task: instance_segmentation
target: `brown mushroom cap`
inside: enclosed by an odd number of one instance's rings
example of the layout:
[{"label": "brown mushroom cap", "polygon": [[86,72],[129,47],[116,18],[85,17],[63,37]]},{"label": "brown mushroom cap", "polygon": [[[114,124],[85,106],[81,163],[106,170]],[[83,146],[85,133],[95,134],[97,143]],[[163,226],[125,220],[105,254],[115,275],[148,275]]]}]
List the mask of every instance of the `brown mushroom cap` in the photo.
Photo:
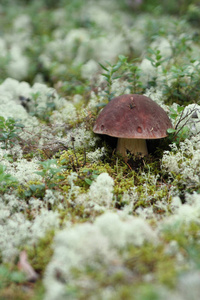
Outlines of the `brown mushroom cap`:
[{"label": "brown mushroom cap", "polygon": [[171,122],[166,113],[159,105],[149,98],[145,96],[136,94],[128,94],[116,97],[111,100],[100,113],[97,119],[93,129],[95,133],[108,135],[113,137],[137,139],[157,139],[166,137],[167,135],[166,131],[168,128],[172,128]]}]

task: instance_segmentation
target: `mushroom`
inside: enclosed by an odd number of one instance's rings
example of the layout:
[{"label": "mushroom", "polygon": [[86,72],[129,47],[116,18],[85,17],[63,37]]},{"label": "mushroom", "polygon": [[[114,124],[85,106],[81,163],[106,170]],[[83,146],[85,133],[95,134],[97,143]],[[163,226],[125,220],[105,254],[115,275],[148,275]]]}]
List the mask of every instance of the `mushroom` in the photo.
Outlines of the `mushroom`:
[{"label": "mushroom", "polygon": [[144,156],[148,154],[146,139],[159,139],[167,136],[166,130],[173,127],[170,120],[166,113],[159,105],[149,98],[143,95],[133,94],[127,94],[113,98],[103,109],[100,113],[93,128],[94,133],[107,135],[114,137],[118,137],[117,147],[117,151],[121,153],[124,158],[126,158],[129,151],[131,154]]}]

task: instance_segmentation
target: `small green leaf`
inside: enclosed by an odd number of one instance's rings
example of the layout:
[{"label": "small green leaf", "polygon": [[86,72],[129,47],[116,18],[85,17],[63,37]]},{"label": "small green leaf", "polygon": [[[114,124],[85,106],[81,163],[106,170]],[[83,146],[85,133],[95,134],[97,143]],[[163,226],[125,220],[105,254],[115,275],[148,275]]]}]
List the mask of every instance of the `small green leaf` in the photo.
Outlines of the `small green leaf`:
[{"label": "small green leaf", "polygon": [[176,114],[176,111],[172,108],[171,107],[169,108],[172,113]]},{"label": "small green leaf", "polygon": [[29,186],[30,190],[33,192],[35,192],[38,188],[38,186],[34,184],[33,184]]},{"label": "small green leaf", "polygon": [[170,114],[170,116],[172,119],[176,119],[178,115],[177,113],[173,113],[175,114]]},{"label": "small green leaf", "polygon": [[117,79],[122,77],[120,76],[116,76],[112,77],[112,79]]},{"label": "small green leaf", "polygon": [[90,178],[86,178],[84,179],[87,184],[90,185],[92,184],[92,180],[88,179]]},{"label": "small green leaf", "polygon": [[109,71],[105,66],[100,63],[99,64],[105,71]]},{"label": "small green leaf", "polygon": [[119,55],[118,57],[120,61],[125,62],[127,61],[127,57],[123,55]]},{"label": "small green leaf", "polygon": [[108,74],[103,73],[101,74],[107,78],[110,78],[110,75]]},{"label": "small green leaf", "polygon": [[32,192],[36,192],[38,190],[44,190],[45,189],[45,185],[43,184],[33,184],[29,186],[29,187]]},{"label": "small green leaf", "polygon": [[148,57],[145,58],[147,59],[153,63],[154,63],[154,60],[152,58]]},{"label": "small green leaf", "polygon": [[55,178],[59,180],[64,180],[66,178],[64,176],[60,175]]},{"label": "small green leaf", "polygon": [[158,60],[159,60],[163,57],[161,55],[157,55],[156,58]]},{"label": "small green leaf", "polygon": [[181,134],[185,134],[188,133],[189,129],[188,126],[184,126],[181,131]]},{"label": "small green leaf", "polygon": [[10,280],[11,282],[20,283],[24,282],[26,279],[25,275],[21,272],[17,271],[12,271],[14,272],[11,272],[10,276]]},{"label": "small green leaf", "polygon": [[42,172],[37,171],[33,173],[35,173],[35,174],[43,176],[45,175],[45,172],[40,171]]},{"label": "small green leaf", "polygon": [[118,62],[117,65],[116,64],[113,68],[113,72],[115,72],[122,66],[122,62]]},{"label": "small green leaf", "polygon": [[149,48],[148,49],[147,51],[151,54],[155,54],[155,51],[153,49]]},{"label": "small green leaf", "polygon": [[185,109],[185,108],[181,106],[177,106],[177,112],[180,113]]},{"label": "small green leaf", "polygon": [[176,131],[176,130],[172,128],[168,128],[167,131],[167,133],[171,134],[169,133],[175,133]]}]

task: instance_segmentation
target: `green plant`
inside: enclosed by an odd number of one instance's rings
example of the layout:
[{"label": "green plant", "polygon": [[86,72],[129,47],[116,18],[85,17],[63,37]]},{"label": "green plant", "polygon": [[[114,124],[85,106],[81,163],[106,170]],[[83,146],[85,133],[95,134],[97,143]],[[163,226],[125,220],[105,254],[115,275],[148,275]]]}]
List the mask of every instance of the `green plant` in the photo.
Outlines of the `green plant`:
[{"label": "green plant", "polygon": [[153,50],[152,48],[148,48],[148,50],[147,50],[150,56],[145,57],[151,62],[151,63],[153,67],[157,68],[165,61],[167,60],[165,59],[163,59],[161,53],[161,51],[157,49],[158,50]]},{"label": "green plant", "polygon": [[164,94],[166,95],[167,101],[165,101],[169,104],[173,104],[171,103],[175,102],[179,104],[184,104],[193,103],[195,99],[198,99],[200,95],[200,87],[199,82],[200,78],[199,73],[199,66],[200,66],[199,62],[195,60],[191,60],[190,63],[179,66],[173,65],[170,70],[170,78],[168,83],[167,77],[163,84],[164,88]]},{"label": "green plant", "polygon": [[129,88],[132,94],[133,93],[137,93],[142,91],[144,87],[143,86],[142,82],[140,80],[141,71],[137,64],[138,60],[139,60],[138,58],[128,61],[128,57],[126,57],[122,55],[120,55],[119,58],[123,63],[121,70],[121,74],[119,74],[118,78],[124,77],[124,80],[126,80],[130,83]]},{"label": "green plant", "polygon": [[156,82],[158,75],[158,67],[160,67],[164,61],[165,61],[169,58],[163,58],[161,54],[161,51],[157,49],[148,48],[148,54],[150,55],[145,57],[151,62],[151,63],[154,68],[155,68],[156,72],[156,73],[152,80],[149,82],[150,86],[156,87],[154,86],[156,86]]},{"label": "green plant", "polygon": [[107,84],[107,88],[105,91],[107,95],[108,101],[110,101],[113,97],[115,93],[111,91],[113,80],[118,78],[122,77],[120,74],[120,77],[117,73],[118,70],[126,63],[127,59],[125,56],[121,55],[119,55],[118,58],[119,58],[116,64],[113,64],[113,65],[108,62],[106,62],[108,66],[107,67],[102,64],[99,63],[100,66],[104,69],[105,73],[101,74],[106,78]]},{"label": "green plant", "polygon": [[45,184],[32,184],[28,187],[27,191],[26,189],[23,193],[20,194],[22,195],[26,198],[35,197],[40,198],[40,199],[44,197],[45,193]]},{"label": "green plant", "polygon": [[84,168],[83,173],[87,175],[86,176],[84,179],[85,182],[89,185],[91,185],[94,180],[99,176],[99,172],[96,170],[89,169],[85,169]]},{"label": "green plant", "polygon": [[7,149],[9,145],[10,146],[13,146],[15,143],[15,141],[20,139],[19,134],[24,126],[23,124],[18,123],[15,119],[10,117],[6,119],[2,116],[0,116],[0,141],[4,144],[0,147],[3,149]]},{"label": "green plant", "polygon": [[0,192],[4,192],[7,188],[16,184],[17,183],[17,179],[11,175],[6,173],[5,174],[6,168],[6,166],[0,164]]},{"label": "green plant", "polygon": [[[191,41],[193,40],[193,36],[190,34],[182,33],[178,33],[177,35],[175,34],[174,38],[174,42],[171,42],[171,48],[173,52],[173,57],[175,58],[174,62],[176,63],[177,62],[177,58],[181,56],[179,55],[187,55],[185,54],[191,52],[192,49],[190,45],[191,45]],[[182,25],[185,26],[187,26],[185,22],[186,21],[182,21]],[[177,26],[180,26],[180,24],[177,24]]]},{"label": "green plant", "polygon": [[[37,174],[43,177],[45,182],[45,185],[49,187],[50,188],[54,187],[56,185],[56,181],[64,179],[64,176],[60,175],[60,173],[66,168],[63,166],[59,167],[56,159],[51,159],[38,163],[41,165],[42,169],[41,171],[35,172]],[[39,186],[35,187],[38,188],[38,187]]]},{"label": "green plant", "polygon": [[112,65],[108,62],[107,61],[108,67],[106,67],[103,65],[99,63],[102,68],[106,71],[102,74],[106,79],[107,83],[107,88],[105,91],[107,95],[108,101],[110,101],[115,94],[115,91],[111,92],[113,80],[116,79],[121,78],[126,80],[130,83],[129,88],[132,94],[133,93],[137,93],[142,91],[143,87],[143,86],[139,79],[140,79],[140,69],[137,65],[136,63],[138,60],[137,58],[132,60],[129,62],[127,57],[123,55],[119,55],[117,63]]},{"label": "green plant", "polygon": [[134,94],[142,91],[143,89],[143,85],[141,81],[140,82],[140,77],[141,71],[139,67],[138,67],[136,63],[138,61],[137,57],[135,60],[134,58],[131,62],[125,61],[125,69],[126,75],[128,79],[127,79],[130,84],[129,89],[130,87],[131,93],[133,93]]}]

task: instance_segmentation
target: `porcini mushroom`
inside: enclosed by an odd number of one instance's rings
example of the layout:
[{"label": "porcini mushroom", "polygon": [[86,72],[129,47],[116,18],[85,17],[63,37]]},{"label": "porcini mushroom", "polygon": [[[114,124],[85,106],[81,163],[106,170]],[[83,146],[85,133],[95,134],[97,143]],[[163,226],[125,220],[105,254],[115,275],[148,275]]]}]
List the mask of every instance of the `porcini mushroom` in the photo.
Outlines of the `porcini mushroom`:
[{"label": "porcini mushroom", "polygon": [[113,98],[102,110],[99,115],[94,126],[93,131],[98,134],[102,134],[118,138],[117,151],[121,153],[123,157],[127,158],[127,153],[129,152],[135,155],[140,154],[142,157],[148,154],[146,139],[159,139],[167,136],[167,129],[172,127],[171,121],[164,110],[155,102],[149,98],[143,95],[133,94],[127,94]]}]

